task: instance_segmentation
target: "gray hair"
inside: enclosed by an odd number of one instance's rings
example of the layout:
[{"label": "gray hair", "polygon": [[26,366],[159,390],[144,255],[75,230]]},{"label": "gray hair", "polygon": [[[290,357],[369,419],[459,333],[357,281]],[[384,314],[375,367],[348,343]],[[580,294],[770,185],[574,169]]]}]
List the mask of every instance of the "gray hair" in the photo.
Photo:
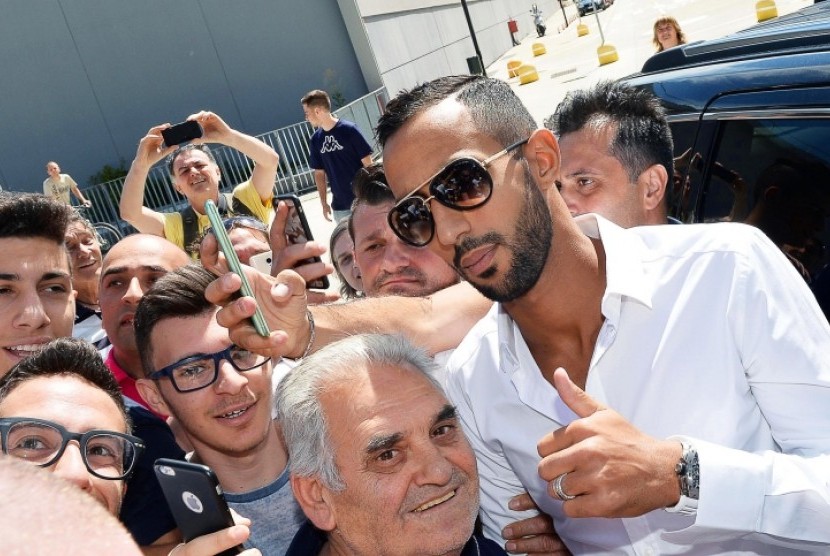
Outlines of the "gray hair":
[{"label": "gray hair", "polygon": [[327,420],[319,399],[327,387],[349,377],[355,369],[384,365],[410,369],[423,375],[438,391],[444,391],[431,374],[435,367],[433,361],[423,349],[414,346],[401,335],[363,334],[349,337],[329,345],[307,358],[280,382],[276,394],[277,417],[280,421],[290,459],[290,473],[305,477],[317,476],[326,488],[335,491],[341,491],[346,487],[337,468]]}]

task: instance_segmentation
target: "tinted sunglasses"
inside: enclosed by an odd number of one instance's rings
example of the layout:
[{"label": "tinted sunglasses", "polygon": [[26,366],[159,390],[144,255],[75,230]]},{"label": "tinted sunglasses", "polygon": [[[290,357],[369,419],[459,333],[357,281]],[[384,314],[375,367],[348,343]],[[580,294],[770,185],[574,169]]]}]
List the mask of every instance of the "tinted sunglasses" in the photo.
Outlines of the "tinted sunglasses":
[{"label": "tinted sunglasses", "polygon": [[[398,201],[388,214],[388,223],[396,235],[405,243],[419,247],[429,244],[434,236],[435,224],[429,205],[433,199],[448,208],[461,211],[472,210],[485,204],[490,198],[493,188],[493,179],[487,169],[494,161],[526,143],[528,138],[512,144],[481,162],[475,159],[467,157],[454,160]],[[428,185],[429,196],[424,198],[415,194]]]},{"label": "tinted sunglasses", "polygon": [[[237,228],[246,228],[256,230],[264,233],[268,237],[268,229],[266,224],[255,218],[244,216],[240,217],[231,217],[223,220],[223,226],[227,232]],[[204,235],[213,232],[212,227],[209,227],[204,230]]]}]

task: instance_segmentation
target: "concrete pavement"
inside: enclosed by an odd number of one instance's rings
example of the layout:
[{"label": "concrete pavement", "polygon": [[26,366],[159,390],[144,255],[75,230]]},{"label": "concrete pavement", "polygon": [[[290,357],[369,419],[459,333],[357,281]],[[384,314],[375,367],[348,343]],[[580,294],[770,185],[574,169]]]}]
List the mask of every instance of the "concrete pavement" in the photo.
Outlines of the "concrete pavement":
[{"label": "concrete pavement", "polygon": [[[671,15],[677,19],[689,42],[720,37],[756,24],[755,0],[617,0],[607,10],[581,18],[581,22],[588,26],[589,33],[582,37],[577,37],[577,25],[580,21],[571,1],[565,7],[565,12],[572,21],[569,26],[558,32],[564,25],[563,14],[558,10],[546,18],[548,32],[544,38],[537,38],[535,30],[487,68],[487,75],[508,81],[541,126],[569,90],[588,87],[603,79],[617,79],[640,70],[645,60],[653,54],[652,33],[653,22],[660,16]],[[335,223],[323,219],[319,198],[316,192],[302,196],[303,206],[315,239],[327,244]],[[539,81],[520,86],[518,78],[508,78],[507,62],[511,60],[518,60],[535,65],[539,74]],[[599,65],[596,49],[601,43],[597,15],[607,42],[618,50],[619,61],[603,66]],[[776,0],[779,16],[813,4],[813,0]],[[532,53],[532,45],[542,41],[548,52],[535,58]]]},{"label": "concrete pavement", "polygon": [[[660,16],[669,15],[675,17],[686,35],[687,42],[721,37],[756,24],[755,0],[616,0],[614,4],[604,11],[579,18],[558,34],[556,30],[564,24],[562,13],[547,14],[548,33],[541,40],[533,32],[487,68],[487,75],[508,81],[541,126],[569,90],[589,87],[602,79],[617,79],[639,71],[644,63],[655,51],[652,41],[653,23]],[[520,86],[518,78],[508,78],[507,62],[511,60],[517,60],[534,65],[539,73],[539,81]],[[599,65],[596,49],[602,44],[597,19],[602,27],[606,43],[614,46],[619,54],[619,61],[603,66]],[[813,0],[776,0],[779,16],[813,4]],[[546,45],[547,53],[535,58],[532,53],[532,45],[535,41]],[[577,37],[577,25],[580,21],[588,26],[589,34]],[[576,7],[569,5],[564,8],[569,17],[576,17]]]}]

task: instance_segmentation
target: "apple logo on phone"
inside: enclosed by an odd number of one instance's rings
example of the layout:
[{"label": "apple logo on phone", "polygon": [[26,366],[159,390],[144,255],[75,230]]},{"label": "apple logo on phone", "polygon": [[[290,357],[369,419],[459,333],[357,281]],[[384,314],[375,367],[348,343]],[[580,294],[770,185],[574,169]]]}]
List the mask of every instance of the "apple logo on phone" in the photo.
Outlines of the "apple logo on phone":
[{"label": "apple logo on phone", "polygon": [[182,494],[182,498],[184,503],[187,508],[195,513],[201,514],[204,508],[199,498],[193,493],[185,490]]}]

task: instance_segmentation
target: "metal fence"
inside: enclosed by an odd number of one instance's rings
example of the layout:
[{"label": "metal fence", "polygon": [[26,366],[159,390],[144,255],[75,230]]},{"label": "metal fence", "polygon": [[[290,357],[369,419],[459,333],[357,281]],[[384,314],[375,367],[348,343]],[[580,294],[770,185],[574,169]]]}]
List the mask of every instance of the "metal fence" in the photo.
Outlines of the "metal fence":
[{"label": "metal fence", "polygon": [[[294,193],[300,195],[316,188],[312,170],[309,165],[309,141],[314,129],[304,121],[256,136],[277,151],[280,158],[275,188],[277,194]],[[84,195],[92,201],[93,206],[85,211],[89,219],[95,222],[106,222],[115,226],[125,235],[136,231],[119,217],[119,204],[124,177],[84,188]],[[374,126],[384,109],[388,99],[386,89],[380,88],[334,111],[337,117],[355,122],[363,133],[378,150],[373,131]],[[164,164],[160,163],[151,170],[145,183],[144,206],[160,212],[177,211],[185,207],[187,200],[174,189]],[[237,184],[249,178],[253,168],[252,162],[243,154],[232,148],[222,146],[211,150],[224,176],[220,186],[223,191],[229,191]]]}]

